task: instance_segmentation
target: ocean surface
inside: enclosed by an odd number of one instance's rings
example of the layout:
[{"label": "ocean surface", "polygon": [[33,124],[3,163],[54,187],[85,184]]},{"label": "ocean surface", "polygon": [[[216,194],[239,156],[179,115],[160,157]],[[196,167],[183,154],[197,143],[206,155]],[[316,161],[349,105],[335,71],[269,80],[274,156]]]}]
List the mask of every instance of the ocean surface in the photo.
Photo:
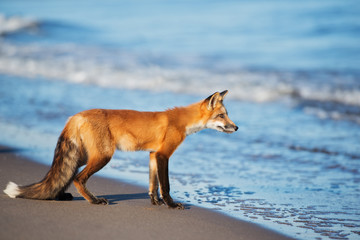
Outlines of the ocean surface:
[{"label": "ocean surface", "polygon": [[[355,0],[342,1],[324,0],[316,1],[264,0],[242,1],[117,1],[113,0],[49,1],[1,0],[0,5],[0,143],[18,148],[21,153],[50,166],[57,139],[68,117],[82,110],[94,108],[129,109],[152,111],[187,105],[205,98],[216,91],[230,90],[225,101],[230,117],[239,127],[239,131],[231,135],[209,130],[204,130],[187,138],[170,159],[171,194],[179,201],[215,210],[242,220],[250,221],[299,239],[360,239],[360,3]],[[112,160],[99,174],[147,187],[148,181],[148,152],[126,153],[117,151]]]}]

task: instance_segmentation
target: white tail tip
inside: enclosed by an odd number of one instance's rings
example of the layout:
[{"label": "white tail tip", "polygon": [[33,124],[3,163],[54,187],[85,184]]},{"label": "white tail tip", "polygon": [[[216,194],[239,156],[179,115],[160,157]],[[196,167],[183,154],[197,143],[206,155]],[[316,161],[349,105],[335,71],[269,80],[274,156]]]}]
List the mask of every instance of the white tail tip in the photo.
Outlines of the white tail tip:
[{"label": "white tail tip", "polygon": [[18,196],[20,192],[18,185],[12,182],[9,182],[5,190],[4,189],[4,193],[5,193],[11,198],[16,198],[16,196]]}]

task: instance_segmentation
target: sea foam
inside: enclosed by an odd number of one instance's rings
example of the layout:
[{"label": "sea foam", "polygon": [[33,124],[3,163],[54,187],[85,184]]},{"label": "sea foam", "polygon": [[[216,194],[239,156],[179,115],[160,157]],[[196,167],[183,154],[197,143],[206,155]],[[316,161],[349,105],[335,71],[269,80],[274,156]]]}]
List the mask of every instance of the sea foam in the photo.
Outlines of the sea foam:
[{"label": "sea foam", "polygon": [[192,66],[179,60],[179,67],[171,67],[158,63],[154,59],[150,59],[150,63],[144,63],[144,57],[120,50],[109,50],[92,47],[84,47],[74,44],[51,46],[38,45],[34,44],[20,45],[3,42],[0,46],[0,73],[29,77],[39,77],[58,80],[63,80],[75,83],[95,84],[99,86],[156,91],[166,91],[170,92],[203,95],[222,89],[230,89],[232,99],[257,102],[268,102],[286,98],[298,99],[308,101],[333,102],[348,105],[360,106],[360,91],[359,74],[350,72],[338,73],[323,71],[310,71],[306,72],[292,71],[235,69],[225,70],[216,70]]},{"label": "sea foam", "polygon": [[0,13],[0,36],[15,33],[20,31],[26,29],[36,28],[39,24],[36,20],[29,18],[14,16],[10,17],[6,17],[6,16]]}]

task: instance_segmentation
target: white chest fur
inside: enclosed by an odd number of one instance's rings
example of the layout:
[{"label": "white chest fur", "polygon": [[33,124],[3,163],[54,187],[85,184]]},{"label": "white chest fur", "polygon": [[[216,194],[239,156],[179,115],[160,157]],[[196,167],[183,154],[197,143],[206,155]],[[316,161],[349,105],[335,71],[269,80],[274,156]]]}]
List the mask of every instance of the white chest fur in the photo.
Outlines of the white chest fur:
[{"label": "white chest fur", "polygon": [[186,127],[186,135],[189,135],[197,132],[205,128],[204,124],[200,123],[195,123],[197,124],[194,124],[190,126]]}]

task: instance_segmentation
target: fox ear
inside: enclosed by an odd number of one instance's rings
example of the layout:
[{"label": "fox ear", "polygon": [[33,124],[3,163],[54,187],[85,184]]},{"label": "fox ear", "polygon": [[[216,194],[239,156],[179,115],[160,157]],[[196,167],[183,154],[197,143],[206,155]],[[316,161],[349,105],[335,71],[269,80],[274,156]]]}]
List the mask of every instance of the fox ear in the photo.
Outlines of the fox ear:
[{"label": "fox ear", "polygon": [[221,98],[221,102],[227,94],[228,92],[228,90],[224,90],[224,91],[220,93],[220,98],[221,96],[220,100]]},{"label": "fox ear", "polygon": [[216,105],[220,99],[220,93],[218,92],[216,92],[210,96],[209,97],[204,100],[206,101],[204,101],[206,105],[208,110],[211,111],[216,107]]}]

